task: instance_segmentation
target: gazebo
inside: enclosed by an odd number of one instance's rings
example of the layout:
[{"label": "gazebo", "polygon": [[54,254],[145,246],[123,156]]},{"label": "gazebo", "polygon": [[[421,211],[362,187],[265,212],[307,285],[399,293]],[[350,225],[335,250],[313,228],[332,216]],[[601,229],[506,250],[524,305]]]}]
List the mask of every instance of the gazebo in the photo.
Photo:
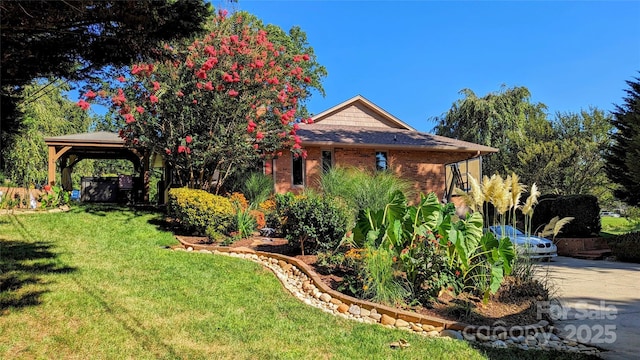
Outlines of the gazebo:
[{"label": "gazebo", "polygon": [[125,185],[131,190],[136,200],[145,202],[149,201],[150,153],[142,149],[135,149],[126,147],[123,139],[116,133],[102,131],[98,132],[76,134],[44,138],[48,148],[48,184],[55,185],[56,163],[58,163],[61,173],[61,186],[68,191],[72,190],[71,175],[74,166],[80,161],[86,159],[125,159],[132,162],[139,177]]}]

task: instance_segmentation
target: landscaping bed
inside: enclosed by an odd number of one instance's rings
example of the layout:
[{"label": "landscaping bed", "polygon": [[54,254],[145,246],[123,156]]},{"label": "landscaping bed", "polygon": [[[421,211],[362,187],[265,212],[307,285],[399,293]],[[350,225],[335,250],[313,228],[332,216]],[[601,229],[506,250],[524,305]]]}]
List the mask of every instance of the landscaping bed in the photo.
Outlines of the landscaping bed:
[{"label": "landscaping bed", "polygon": [[[420,314],[452,321],[482,326],[522,326],[537,323],[541,320],[550,320],[546,318],[538,318],[536,306],[536,301],[543,300],[531,295],[536,293],[536,289],[530,288],[536,284],[516,284],[517,280],[512,277],[508,277],[500,291],[491,297],[485,305],[479,298],[459,296],[454,298],[448,291],[438,297],[438,301],[428,307],[422,306],[406,306],[401,309]],[[248,248],[253,250],[290,256],[303,262],[309,266],[328,287],[339,292],[344,274],[328,273],[324,267],[318,264],[318,255],[300,255],[300,249],[289,246],[287,240],[282,238],[267,238],[256,236],[233,242],[229,247],[234,248]],[[180,235],[180,238],[187,243],[209,245],[217,245],[205,237]],[[522,291],[526,287],[529,291]]]}]

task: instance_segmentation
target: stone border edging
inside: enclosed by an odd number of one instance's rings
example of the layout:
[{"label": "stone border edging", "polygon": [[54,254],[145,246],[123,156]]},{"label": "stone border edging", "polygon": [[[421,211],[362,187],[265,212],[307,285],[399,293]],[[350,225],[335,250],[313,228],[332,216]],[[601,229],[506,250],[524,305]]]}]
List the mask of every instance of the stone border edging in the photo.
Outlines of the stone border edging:
[{"label": "stone border edging", "polygon": [[499,348],[507,348],[512,347],[524,350],[554,350],[595,355],[602,351],[597,347],[578,343],[574,340],[562,339],[553,333],[554,328],[543,320],[534,325],[505,327],[501,326],[476,326],[414,313],[359,299],[345,295],[332,289],[321,280],[314,270],[298,259],[275,253],[257,251],[247,247],[239,247],[235,248],[210,245],[192,244],[175,235],[181,246],[169,247],[169,249],[221,255],[240,258],[258,263],[272,271],[287,291],[304,303],[336,316],[365,323],[376,324],[395,329],[409,331],[423,336],[479,342],[484,346]]},{"label": "stone border edging", "polygon": [[45,209],[39,208],[35,209],[25,208],[3,209],[0,209],[0,215],[26,215],[33,214],[52,213],[67,212],[71,210],[71,207],[67,205],[64,205],[59,207],[50,209]]},{"label": "stone border edging", "polygon": [[271,258],[284,262],[296,267],[308,277],[319,290],[330,295],[332,298],[337,299],[348,306],[355,305],[370,311],[374,309],[380,314],[388,316],[397,321],[398,319],[415,324],[424,324],[439,328],[459,331],[463,331],[467,334],[498,335],[503,332],[507,333],[511,336],[526,336],[527,334],[545,332],[549,329],[549,323],[543,320],[536,324],[513,327],[494,327],[473,325],[447,320],[437,318],[387,306],[356,298],[343,294],[331,288],[323,282],[320,278],[307,264],[294,258],[280,254],[253,250],[246,247],[239,247],[235,248],[211,245],[193,244],[186,241],[177,235],[176,239],[181,243],[183,247],[198,250],[218,251],[224,253],[237,253],[254,254]]}]

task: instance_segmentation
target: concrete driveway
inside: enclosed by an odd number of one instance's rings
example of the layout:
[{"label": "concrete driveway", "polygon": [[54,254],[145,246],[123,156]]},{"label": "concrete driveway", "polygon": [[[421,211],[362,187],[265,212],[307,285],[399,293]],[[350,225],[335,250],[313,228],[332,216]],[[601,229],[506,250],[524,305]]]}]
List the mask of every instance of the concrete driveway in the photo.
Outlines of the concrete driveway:
[{"label": "concrete driveway", "polygon": [[541,263],[538,275],[549,279],[554,286],[555,294],[560,303],[551,303],[547,311],[556,319],[555,324],[563,336],[581,343],[591,344],[606,350],[601,356],[605,359],[640,359],[640,264],[636,264],[601,260],[586,260],[563,257],[558,257],[549,263]]}]

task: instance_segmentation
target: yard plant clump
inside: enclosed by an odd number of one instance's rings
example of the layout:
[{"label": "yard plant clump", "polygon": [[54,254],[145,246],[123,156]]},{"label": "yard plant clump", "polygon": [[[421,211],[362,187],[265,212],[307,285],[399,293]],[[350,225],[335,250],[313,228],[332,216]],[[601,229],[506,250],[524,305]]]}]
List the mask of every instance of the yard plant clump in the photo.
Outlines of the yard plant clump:
[{"label": "yard plant clump", "polygon": [[182,226],[191,231],[202,234],[219,232],[224,233],[228,231],[235,213],[233,206],[230,200],[221,196],[215,195],[203,190],[183,188],[178,188],[169,190],[169,204],[168,209],[169,215],[179,219]]},{"label": "yard plant clump", "polygon": [[347,224],[345,208],[334,199],[311,193],[299,196],[295,196],[291,193],[276,195],[276,205],[279,217],[282,221],[281,231],[293,247],[300,247],[302,254],[314,254],[319,251],[332,251],[337,248],[346,232]]},{"label": "yard plant clump", "polygon": [[607,238],[607,243],[613,254],[618,260],[631,262],[640,263],[640,232],[633,232],[624,234],[609,238]]},{"label": "yard plant clump", "polygon": [[[520,256],[508,237],[499,237],[483,230],[490,224],[503,225],[516,222],[517,215],[524,214],[524,228],[530,230],[530,221],[539,193],[534,183],[527,201],[521,202],[521,195],[525,188],[514,174],[503,179],[499,176],[487,177],[480,183],[472,179],[472,191],[464,197],[471,211],[463,217],[457,215],[453,204],[442,204],[434,193],[422,194],[418,204],[410,205],[404,193],[398,190],[388,193],[382,207],[360,209],[355,226],[342,241],[339,247],[322,252],[318,258],[318,267],[322,272],[342,274],[342,281],[336,286],[340,290],[356,297],[397,306],[430,307],[443,302],[454,304],[461,302],[486,304],[490,301],[503,301],[507,296],[501,287],[506,278],[509,290],[521,295],[511,297],[509,301],[533,303],[538,300],[549,300],[549,290],[546,285],[534,278],[535,266],[529,259]],[[468,316],[473,304],[460,316]],[[527,309],[531,303],[521,305],[522,309]],[[526,291],[525,287],[533,287],[532,292]]]}]

